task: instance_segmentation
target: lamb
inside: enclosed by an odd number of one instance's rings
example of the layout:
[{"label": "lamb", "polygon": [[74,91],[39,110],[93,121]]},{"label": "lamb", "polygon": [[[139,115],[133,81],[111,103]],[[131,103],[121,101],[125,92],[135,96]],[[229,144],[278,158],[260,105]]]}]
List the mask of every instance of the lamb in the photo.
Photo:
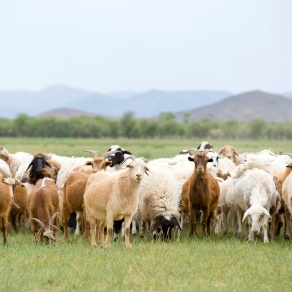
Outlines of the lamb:
[{"label": "lamb", "polygon": [[[56,233],[61,233],[60,229],[55,226],[54,223],[56,217],[59,213],[58,211],[59,199],[56,185],[53,179],[49,177],[52,174],[45,169],[43,169],[42,172],[44,178],[39,179],[36,183],[35,189],[34,189],[29,197],[28,203],[29,215],[31,222],[31,228],[35,238],[36,243],[40,242],[55,243],[56,239]],[[37,228],[39,224],[40,228]]]},{"label": "lamb", "polygon": [[206,155],[210,158],[212,158],[212,162],[209,162],[207,165],[208,171],[215,177],[216,177],[219,170],[222,170],[221,173],[223,172],[227,172],[232,176],[236,169],[236,165],[231,160],[220,155],[214,152],[210,152]]},{"label": "lamb", "polygon": [[218,181],[208,172],[207,167],[207,162],[212,162],[212,158],[208,158],[208,156],[204,153],[199,152],[193,157],[188,157],[189,161],[193,161],[195,165],[194,170],[191,176],[184,184],[182,190],[182,206],[183,210],[189,214],[190,221],[191,225],[190,235],[194,235],[197,236],[196,223],[197,225],[197,216],[196,216],[199,211],[203,212],[202,228],[202,232],[203,236],[206,236],[206,226],[207,228],[207,234],[210,235],[210,222],[212,218],[214,218],[218,204],[220,192],[219,185]]},{"label": "lamb", "polygon": [[86,216],[86,220],[91,224],[91,242],[92,246],[96,246],[95,231],[96,220],[100,220],[98,237],[100,240],[103,236],[104,224],[107,228],[107,233],[104,245],[105,248],[111,248],[110,239],[113,232],[113,221],[124,218],[125,232],[125,244],[127,248],[131,248],[129,235],[130,229],[130,225],[133,215],[137,212],[139,200],[139,196],[138,194],[141,182],[144,176],[149,170],[145,158],[135,158],[134,156],[130,156],[132,163],[128,164],[126,169],[121,169],[120,171],[112,173],[104,172],[92,173],[88,180],[84,197],[84,205]]},{"label": "lamb", "polygon": [[274,183],[272,174],[262,169],[256,168],[252,168],[245,171],[243,175],[235,182],[234,191],[234,199],[239,215],[243,214],[242,222],[246,219],[248,219],[249,230],[248,239],[253,242],[254,238],[254,235],[259,233],[262,227],[263,231],[263,242],[268,243],[269,241],[267,232],[268,228],[268,221],[279,211],[280,205],[280,197],[277,191]]},{"label": "lamb", "polygon": [[[67,240],[68,236],[67,228],[70,217],[70,213],[77,212],[77,227],[75,235],[79,234],[79,227],[81,223],[81,225],[85,240],[88,234],[85,231],[85,224],[83,216],[83,196],[85,191],[88,178],[91,173],[80,171],[73,171],[69,173],[69,174],[64,184],[63,193],[62,213],[64,232],[64,239]],[[99,157],[97,151],[89,150],[94,156],[92,160],[85,163],[92,166],[92,174],[106,169],[106,167],[110,165],[112,161],[107,161],[106,158],[113,153],[113,151],[107,152],[101,157]]]},{"label": "lamb", "polygon": [[6,148],[1,145],[0,146],[0,159],[2,159],[7,162],[8,166],[9,165],[12,177],[15,177],[16,172],[21,165],[27,163],[28,163],[32,160],[33,156],[32,154],[24,152],[17,152],[14,154],[9,153],[9,152]]},{"label": "lamb", "polygon": [[219,150],[219,155],[223,155],[222,156],[227,158],[234,162],[235,165],[237,165],[241,164],[243,159],[240,156],[236,150],[230,145],[224,145],[220,151]]},{"label": "lamb", "polygon": [[180,195],[180,189],[176,178],[172,172],[164,167],[154,167],[149,162],[149,167],[151,168],[151,172],[148,177],[145,177],[139,191],[139,210],[141,218],[146,224],[151,225],[151,229],[155,240],[156,238],[158,228],[162,230],[162,239],[167,241],[167,240],[171,239],[172,229],[176,226],[181,232],[182,230],[178,221],[180,215],[179,211]]}]

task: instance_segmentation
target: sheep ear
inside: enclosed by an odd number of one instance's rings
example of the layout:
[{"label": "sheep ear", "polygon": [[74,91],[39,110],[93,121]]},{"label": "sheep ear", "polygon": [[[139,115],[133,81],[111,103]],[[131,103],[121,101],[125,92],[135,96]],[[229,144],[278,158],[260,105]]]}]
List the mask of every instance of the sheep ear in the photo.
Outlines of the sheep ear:
[{"label": "sheep ear", "polygon": [[92,161],[88,161],[83,165],[93,166],[93,165]]},{"label": "sheep ear", "polygon": [[188,158],[189,161],[194,161],[194,160],[190,155]]},{"label": "sheep ear", "polygon": [[250,212],[248,209],[244,214],[242,221],[243,223],[246,218],[250,213]]},{"label": "sheep ear", "polygon": [[272,218],[269,212],[265,209],[263,211],[266,216],[270,219]]},{"label": "sheep ear", "polygon": [[112,165],[112,161],[106,161],[106,166],[111,166]]},{"label": "sheep ear", "polygon": [[213,158],[209,158],[208,161],[209,162],[213,162]]}]

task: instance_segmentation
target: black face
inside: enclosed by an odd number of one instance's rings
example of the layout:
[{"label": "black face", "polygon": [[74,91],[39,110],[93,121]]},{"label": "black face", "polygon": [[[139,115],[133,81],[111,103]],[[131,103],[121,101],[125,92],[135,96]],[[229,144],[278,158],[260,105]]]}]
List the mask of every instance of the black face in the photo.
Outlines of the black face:
[{"label": "black face", "polygon": [[107,159],[109,161],[111,161],[111,163],[110,167],[114,167],[112,166],[117,165],[123,162],[125,158],[124,155],[124,154],[128,154],[131,155],[132,153],[121,148],[122,147],[115,148],[117,147],[113,148],[112,147],[107,150],[109,151],[119,151],[114,154],[110,155]]},{"label": "black face", "polygon": [[41,174],[41,172],[47,162],[46,161],[44,157],[42,156],[37,156],[33,159],[32,163],[32,167],[36,173]]},{"label": "black face", "polygon": [[[158,234],[162,229],[162,240],[167,241],[171,239],[171,236],[173,228],[176,226],[181,230],[181,229],[178,222],[176,218],[172,217],[169,220],[161,216],[159,217],[158,217],[154,227],[153,230],[153,231],[157,230]],[[156,236],[154,236],[154,239],[156,239]]]},{"label": "black face", "polygon": [[38,179],[44,178],[44,176],[42,172],[42,170],[45,166],[46,165],[50,167],[52,166],[46,161],[45,157],[41,155],[36,155],[38,156],[35,156],[29,165],[27,169],[27,172],[30,168],[29,175],[29,182],[33,184],[35,184]]}]

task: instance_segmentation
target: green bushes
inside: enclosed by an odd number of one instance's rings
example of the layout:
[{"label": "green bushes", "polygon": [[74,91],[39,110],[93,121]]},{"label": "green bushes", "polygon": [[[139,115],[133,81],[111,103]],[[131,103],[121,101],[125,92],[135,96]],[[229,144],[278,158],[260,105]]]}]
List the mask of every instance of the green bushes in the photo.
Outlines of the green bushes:
[{"label": "green bushes", "polygon": [[206,119],[198,121],[190,121],[186,118],[182,123],[177,121],[173,113],[161,113],[157,119],[135,119],[133,112],[129,112],[119,119],[113,119],[99,116],[87,117],[89,116],[77,117],[65,120],[52,117],[44,117],[36,118],[21,114],[15,120],[0,119],[0,137],[55,137],[78,138],[117,138],[121,137],[128,138],[183,138],[212,139],[248,139],[259,140],[265,139],[288,140],[292,140],[292,122],[270,122],[260,119],[242,122],[234,120],[222,121],[217,121]]}]

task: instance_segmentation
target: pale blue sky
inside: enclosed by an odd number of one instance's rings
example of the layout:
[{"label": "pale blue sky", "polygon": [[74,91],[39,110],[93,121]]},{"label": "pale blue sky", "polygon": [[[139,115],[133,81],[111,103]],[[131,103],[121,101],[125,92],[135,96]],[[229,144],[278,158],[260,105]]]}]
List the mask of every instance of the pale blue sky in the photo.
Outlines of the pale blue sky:
[{"label": "pale blue sky", "polygon": [[225,90],[237,93],[257,89],[275,93],[283,93],[292,90],[292,1],[286,0],[127,0],[91,0],[17,0],[0,0],[0,90],[39,90],[54,84],[61,84],[104,93],[126,90],[143,91],[155,88],[165,90]]}]

